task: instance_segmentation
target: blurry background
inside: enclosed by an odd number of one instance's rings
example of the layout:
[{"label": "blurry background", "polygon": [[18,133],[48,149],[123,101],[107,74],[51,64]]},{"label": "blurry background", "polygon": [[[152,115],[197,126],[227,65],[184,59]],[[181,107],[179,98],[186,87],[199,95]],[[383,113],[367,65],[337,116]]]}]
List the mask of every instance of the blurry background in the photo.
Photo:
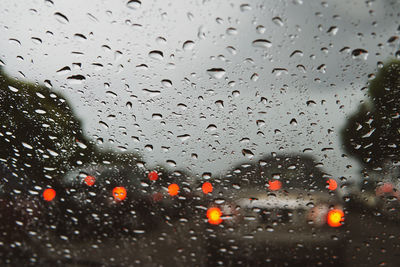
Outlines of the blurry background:
[{"label": "blurry background", "polygon": [[100,147],[107,147],[122,151],[140,151],[150,166],[159,163],[175,168],[186,169],[199,176],[206,172],[216,176],[237,163],[255,160],[272,152],[312,154],[332,176],[354,179],[359,172],[359,165],[351,158],[345,157],[339,133],[347,118],[366,97],[368,80],[373,78],[380,63],[394,57],[399,48],[399,39],[388,41],[399,33],[398,1],[297,1],[249,1],[245,2],[215,1],[38,1],[11,2],[4,1],[0,21],[0,59],[6,71],[17,78],[45,84],[62,93],[70,102],[74,112],[82,121],[85,135]]},{"label": "blurry background", "polygon": [[[380,265],[396,266],[399,258],[399,151],[400,33],[399,1],[201,1],[57,1],[53,0],[14,2],[0,0],[0,220],[0,264],[28,265],[117,266],[145,265],[150,266],[187,265],[208,266],[247,263],[252,266],[269,264],[274,258],[279,265],[303,265],[311,259],[319,264]],[[345,224],[338,228],[330,228],[325,224],[315,225],[308,212],[338,208],[345,212]],[[226,207],[223,212],[227,217],[218,226],[207,223],[206,212],[210,206]],[[127,188],[127,199],[119,202],[112,193],[115,187]],[[47,202],[42,199],[43,190],[50,187],[58,192],[54,200]],[[252,217],[239,209],[240,198],[247,199]],[[212,183],[214,191],[208,194],[201,192],[205,179]],[[179,184],[179,194],[171,197],[167,187],[173,183]],[[337,189],[329,189],[325,181],[332,178],[338,183]],[[150,170],[156,170],[160,178],[153,182],[148,176]],[[251,206],[254,195],[259,196],[260,207]],[[85,182],[88,176],[96,180],[92,186]],[[271,182],[281,182],[276,190],[271,188]],[[274,254],[272,246],[281,242]],[[312,251],[302,252],[307,245]]]}]

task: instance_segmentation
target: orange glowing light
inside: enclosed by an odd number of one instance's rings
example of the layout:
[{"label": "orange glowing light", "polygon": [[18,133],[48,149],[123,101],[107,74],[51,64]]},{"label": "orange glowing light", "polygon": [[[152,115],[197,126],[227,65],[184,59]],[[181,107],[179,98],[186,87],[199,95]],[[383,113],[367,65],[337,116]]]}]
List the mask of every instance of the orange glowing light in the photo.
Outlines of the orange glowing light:
[{"label": "orange glowing light", "polygon": [[54,189],[48,188],[49,189],[45,189],[43,193],[43,197],[45,201],[51,201],[55,198],[56,194],[56,191]]},{"label": "orange glowing light", "polygon": [[168,192],[170,196],[175,196],[179,193],[179,189],[180,189],[178,185],[176,184],[172,184],[168,186]]},{"label": "orange glowing light", "polygon": [[208,221],[210,224],[217,225],[221,223],[222,222],[222,218],[221,217],[222,213],[220,209],[215,207],[211,208],[210,207],[207,211],[207,215]]},{"label": "orange glowing light", "polygon": [[344,214],[342,210],[339,209],[329,210],[327,217],[327,223],[332,227],[339,227],[343,224],[341,222],[345,221],[344,220]]},{"label": "orange glowing light", "polygon": [[269,189],[273,191],[279,190],[280,189],[282,185],[280,181],[276,180],[272,180],[274,181],[269,181]]},{"label": "orange glowing light", "polygon": [[93,186],[95,182],[95,177],[91,176],[86,176],[86,179],[85,177],[84,181],[88,186]]},{"label": "orange glowing light", "polygon": [[154,181],[158,180],[158,173],[156,171],[152,171],[148,174],[148,178],[152,181]]},{"label": "orange glowing light", "polygon": [[123,187],[115,187],[112,192],[113,196],[116,201],[122,201],[126,198],[127,192],[125,188]]},{"label": "orange glowing light", "polygon": [[204,184],[203,182],[202,189],[203,193],[206,194],[211,193],[213,191],[213,187],[211,183],[209,182],[205,182]]},{"label": "orange glowing light", "polygon": [[329,179],[328,181],[327,179],[328,186],[329,184],[328,188],[329,190],[333,190],[332,191],[337,189],[337,182],[333,179]]}]

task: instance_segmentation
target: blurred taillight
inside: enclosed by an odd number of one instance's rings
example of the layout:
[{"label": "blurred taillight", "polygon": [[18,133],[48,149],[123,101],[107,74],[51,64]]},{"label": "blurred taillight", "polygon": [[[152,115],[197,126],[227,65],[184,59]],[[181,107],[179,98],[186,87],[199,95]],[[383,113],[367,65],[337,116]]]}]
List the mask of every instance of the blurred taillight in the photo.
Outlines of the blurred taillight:
[{"label": "blurred taillight", "polygon": [[148,178],[152,181],[154,181],[158,180],[159,175],[158,175],[157,171],[152,171],[148,174]]},{"label": "blurred taillight", "polygon": [[282,183],[278,180],[273,180],[268,182],[269,184],[269,189],[273,191],[275,191],[281,189]]},{"label": "blurred taillight", "polygon": [[221,219],[222,213],[220,209],[216,207],[212,207],[207,210],[207,214],[208,222],[211,224],[217,225],[221,223],[222,221],[222,217]]},{"label": "blurred taillight", "polygon": [[43,195],[44,200],[48,201],[52,201],[55,197],[56,196],[56,192],[55,190],[51,188],[48,188],[44,190]]},{"label": "blurred taillight", "polygon": [[341,226],[343,221],[344,221],[344,214],[342,210],[338,209],[333,209],[328,212],[327,218],[327,222],[329,226],[334,227],[339,227]]},{"label": "blurred taillight", "polygon": [[94,185],[96,180],[95,181],[95,177],[91,176],[86,176],[84,180],[84,181],[88,186],[92,186]]},{"label": "blurred taillight", "polygon": [[328,189],[332,191],[336,190],[337,188],[337,183],[334,179],[330,179],[327,181],[328,187]]},{"label": "blurred taillight", "polygon": [[112,192],[113,198],[114,196],[115,201],[122,201],[126,198],[127,194],[127,192],[125,188],[123,187],[115,187]]},{"label": "blurred taillight", "polygon": [[202,189],[202,190],[204,194],[212,193],[213,189],[213,187],[211,183],[209,182],[205,182],[204,184],[203,182]]},{"label": "blurred taillight", "polygon": [[178,195],[180,189],[178,185],[176,184],[172,184],[168,186],[168,192],[170,196],[174,196]]}]

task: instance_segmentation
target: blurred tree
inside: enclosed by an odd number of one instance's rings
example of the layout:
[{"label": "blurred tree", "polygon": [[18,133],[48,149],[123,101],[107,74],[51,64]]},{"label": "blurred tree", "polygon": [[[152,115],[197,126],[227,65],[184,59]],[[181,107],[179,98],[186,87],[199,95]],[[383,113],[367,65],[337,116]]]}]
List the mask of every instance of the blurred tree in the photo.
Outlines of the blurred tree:
[{"label": "blurred tree", "polygon": [[38,178],[46,178],[47,182],[59,174],[64,172],[80,161],[85,162],[94,151],[93,145],[86,140],[81,131],[80,123],[74,116],[67,102],[62,96],[43,86],[16,80],[9,77],[0,68],[0,161],[7,165],[15,177],[15,182],[25,186],[34,182],[39,182],[43,180]]},{"label": "blurred tree", "polygon": [[[151,192],[159,193],[171,183],[180,183],[182,187],[181,195],[190,190],[185,190],[183,181],[188,180],[189,174],[178,171],[171,172],[163,166],[159,166],[155,169],[162,175],[157,183],[151,184],[145,169],[138,166],[145,166],[137,153],[121,153],[100,150],[86,138],[82,131],[80,122],[73,113],[67,100],[60,94],[47,87],[11,78],[0,69],[0,219],[4,222],[0,226],[0,232],[5,233],[10,240],[17,240],[27,235],[27,229],[44,233],[52,224],[58,233],[72,237],[79,238],[86,234],[98,239],[97,233],[106,233],[108,237],[114,234],[124,234],[123,228],[141,227],[145,229],[151,229],[162,220],[155,214],[148,214],[154,209]],[[127,199],[118,205],[112,201],[112,189],[117,186],[124,186],[128,192]],[[186,203],[168,201],[170,209],[169,217],[181,217]],[[41,195],[46,186],[56,190],[56,199],[46,204]],[[26,214],[26,208],[32,206],[36,218],[32,224],[25,223],[26,228],[16,228],[15,221],[32,220],[33,216]],[[81,175],[94,175],[97,181],[90,189],[83,181]],[[91,214],[106,214],[111,215],[98,220]],[[162,202],[158,208],[165,210]],[[70,219],[73,212],[75,220]],[[76,229],[80,234],[75,234]]]},{"label": "blurred tree", "polygon": [[383,165],[389,161],[400,161],[400,118],[399,108],[400,106],[400,60],[394,60],[387,63],[378,73],[376,77],[370,84],[368,93],[370,100],[360,105],[358,111],[350,117],[341,133],[342,142],[347,153],[357,158],[363,165],[365,169],[370,169],[383,168]]},{"label": "blurred tree", "polygon": [[139,155],[131,153],[116,153],[109,151],[100,151],[91,143],[87,139],[82,132],[81,123],[74,115],[67,100],[60,94],[44,86],[9,78],[0,67],[0,163],[12,173],[13,179],[8,178],[5,182],[9,188],[30,189],[35,185],[58,187],[64,187],[60,184],[62,178],[67,171],[89,164],[108,162],[108,164],[133,165],[140,159]]}]

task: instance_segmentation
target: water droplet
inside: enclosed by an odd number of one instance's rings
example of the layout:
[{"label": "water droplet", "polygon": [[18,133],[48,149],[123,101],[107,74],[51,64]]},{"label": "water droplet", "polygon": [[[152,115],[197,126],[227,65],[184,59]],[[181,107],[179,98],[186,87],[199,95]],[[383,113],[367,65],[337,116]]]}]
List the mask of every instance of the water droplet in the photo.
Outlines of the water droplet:
[{"label": "water droplet", "polygon": [[194,46],[195,45],[193,41],[189,40],[185,42],[184,42],[183,46],[183,50],[188,51],[193,50]]},{"label": "water droplet", "polygon": [[161,82],[162,85],[169,88],[172,87],[172,82],[171,81],[167,79],[163,79]]},{"label": "water droplet", "polygon": [[99,121],[99,123],[104,129],[108,129],[109,128],[108,124],[102,121]]},{"label": "water droplet", "polygon": [[42,93],[38,92],[36,92],[36,94],[39,98],[44,99],[45,97]]},{"label": "water droplet", "polygon": [[326,66],[327,65],[323,64],[317,67],[318,72],[319,71],[322,73],[326,73]]},{"label": "water droplet", "polygon": [[87,15],[89,18],[90,19],[94,22],[98,22],[98,20],[93,14],[89,13],[87,13]]},{"label": "water droplet", "polygon": [[150,57],[157,60],[162,60],[163,58],[163,53],[161,51],[157,50],[154,50],[149,52],[149,57]]},{"label": "water droplet", "polygon": [[248,4],[241,4],[240,6],[240,10],[243,12],[251,10],[251,6]]},{"label": "water droplet", "polygon": [[9,85],[8,88],[13,92],[17,92],[20,90],[14,87]]},{"label": "water droplet", "polygon": [[206,37],[206,28],[204,26],[200,26],[198,30],[198,34],[197,34],[199,39],[205,39]]},{"label": "water droplet", "polygon": [[161,115],[163,114],[157,113],[153,113],[152,115],[152,119],[157,120],[161,120],[163,116]]},{"label": "water droplet", "polygon": [[69,83],[72,84],[80,84],[85,80],[86,80],[85,76],[81,75],[73,75],[68,77],[67,76],[67,80],[69,80]]},{"label": "water droplet", "polygon": [[256,124],[258,127],[262,127],[266,125],[265,121],[263,120],[256,120]]},{"label": "water droplet", "polygon": [[275,76],[279,76],[283,74],[288,74],[288,70],[284,68],[275,68],[272,70],[272,74],[275,74]]},{"label": "water droplet", "polygon": [[266,28],[262,25],[258,25],[256,28],[256,29],[259,34],[263,34],[266,30]]},{"label": "water droplet", "polygon": [[252,42],[253,47],[262,48],[270,48],[272,45],[273,44],[269,41],[265,39],[257,39]]},{"label": "water droplet", "polygon": [[52,85],[50,80],[45,80],[44,83],[45,86],[50,89],[52,88]]},{"label": "water droplet", "polygon": [[98,71],[102,70],[104,66],[102,65],[104,64],[96,63],[92,63],[91,65],[95,67],[93,68],[97,71]]},{"label": "water droplet", "polygon": [[393,36],[389,38],[387,42],[388,43],[392,43],[399,39],[399,36]]},{"label": "water droplet", "polygon": [[338,30],[338,27],[334,26],[333,26],[329,28],[327,32],[329,34],[333,36],[337,34]]},{"label": "water droplet", "polygon": [[304,65],[303,65],[300,64],[296,66],[298,70],[304,73],[306,73],[306,69]]},{"label": "water droplet", "polygon": [[398,50],[395,54],[396,59],[400,59],[400,50]]},{"label": "water droplet", "polygon": [[82,34],[78,33],[77,33],[73,35],[75,36],[74,37],[76,40],[83,41],[87,40],[86,36]]},{"label": "water droplet", "polygon": [[268,232],[273,232],[274,230],[275,229],[271,226],[267,226],[266,229]]},{"label": "water droplet", "polygon": [[176,167],[176,162],[172,160],[166,160],[166,163],[171,167]]},{"label": "water droplet", "polygon": [[218,100],[214,102],[216,103],[214,104],[216,104],[218,108],[224,108],[224,104],[223,100]]},{"label": "water droplet", "polygon": [[22,142],[22,144],[25,148],[29,149],[33,149],[34,148],[30,145],[26,143]]},{"label": "water droplet", "polygon": [[115,92],[111,91],[106,91],[106,95],[110,97],[115,98],[117,97],[117,94]]},{"label": "water droplet", "polygon": [[163,37],[160,36],[156,38],[156,42],[159,44],[164,45],[167,43],[166,39]]},{"label": "water droplet", "polygon": [[162,93],[158,90],[142,89],[143,93],[144,92],[151,97],[155,97],[160,95]]},{"label": "water droplet", "polygon": [[351,49],[349,48],[351,47],[346,47],[348,46],[342,48],[338,51],[341,53],[349,53]]},{"label": "water droplet", "polygon": [[307,106],[316,106],[316,102],[312,100],[309,100],[306,102]]},{"label": "water droplet", "polygon": [[63,75],[69,73],[71,70],[72,69],[68,66],[66,66],[56,71],[58,74]]},{"label": "water droplet", "polygon": [[229,53],[233,55],[237,54],[237,52],[235,48],[231,46],[229,46],[226,48]]},{"label": "water droplet", "polygon": [[184,134],[182,135],[178,135],[177,137],[183,142],[187,140],[191,137],[189,134]]},{"label": "water droplet", "polygon": [[9,43],[14,44],[21,45],[21,42],[18,40],[14,38],[10,38],[9,41]]},{"label": "water droplet", "polygon": [[295,50],[295,52],[294,50],[290,56],[291,57],[295,56],[295,55],[299,56],[303,56],[303,52],[299,50]]},{"label": "water droplet", "polygon": [[61,23],[66,24],[70,21],[68,19],[64,14],[57,12],[55,13],[54,14],[54,15],[58,22],[59,21]]},{"label": "water droplet", "polygon": [[255,73],[251,76],[251,80],[253,81],[257,81],[259,79],[259,75],[256,73]]},{"label": "water droplet", "polygon": [[136,9],[140,8],[141,4],[141,1],[137,0],[131,0],[129,1],[128,1],[126,5],[127,5],[128,8],[132,9]]},{"label": "water droplet", "polygon": [[226,32],[228,35],[237,35],[238,33],[237,29],[232,27],[231,27],[227,29]]},{"label": "water droplet", "polygon": [[250,150],[246,149],[242,149],[242,152],[243,156],[248,157],[246,158],[252,159],[254,157],[254,153]]},{"label": "water droplet", "polygon": [[351,54],[354,59],[358,59],[358,58],[366,60],[368,56],[368,51],[364,49],[358,48],[359,49],[354,49]]},{"label": "water droplet", "polygon": [[190,11],[189,13],[188,11],[187,16],[190,21],[193,21],[194,17],[194,16]]},{"label": "water droplet", "polygon": [[183,104],[184,103],[180,103],[176,106],[178,107],[182,110],[186,110],[187,109],[187,105]]},{"label": "water droplet", "polygon": [[145,64],[141,64],[139,65],[138,66],[137,64],[136,69],[141,70],[148,70],[148,66]]},{"label": "water droplet", "polygon": [[41,109],[36,109],[35,112],[39,114],[46,114],[46,111]]},{"label": "water droplet", "polygon": [[208,125],[206,129],[210,131],[215,131],[217,128],[217,126],[213,124],[209,124],[211,125]]},{"label": "water droplet", "polygon": [[39,38],[37,37],[33,37],[30,39],[34,42],[33,43],[37,44],[41,44],[42,42],[43,41]]},{"label": "water droplet", "polygon": [[273,17],[272,19],[273,23],[279,26],[283,26],[284,25],[282,20],[281,18],[277,16],[278,17]]},{"label": "water droplet", "polygon": [[225,74],[226,73],[224,69],[220,68],[210,68],[212,69],[208,69],[207,72],[210,76],[216,79],[221,79]]}]

